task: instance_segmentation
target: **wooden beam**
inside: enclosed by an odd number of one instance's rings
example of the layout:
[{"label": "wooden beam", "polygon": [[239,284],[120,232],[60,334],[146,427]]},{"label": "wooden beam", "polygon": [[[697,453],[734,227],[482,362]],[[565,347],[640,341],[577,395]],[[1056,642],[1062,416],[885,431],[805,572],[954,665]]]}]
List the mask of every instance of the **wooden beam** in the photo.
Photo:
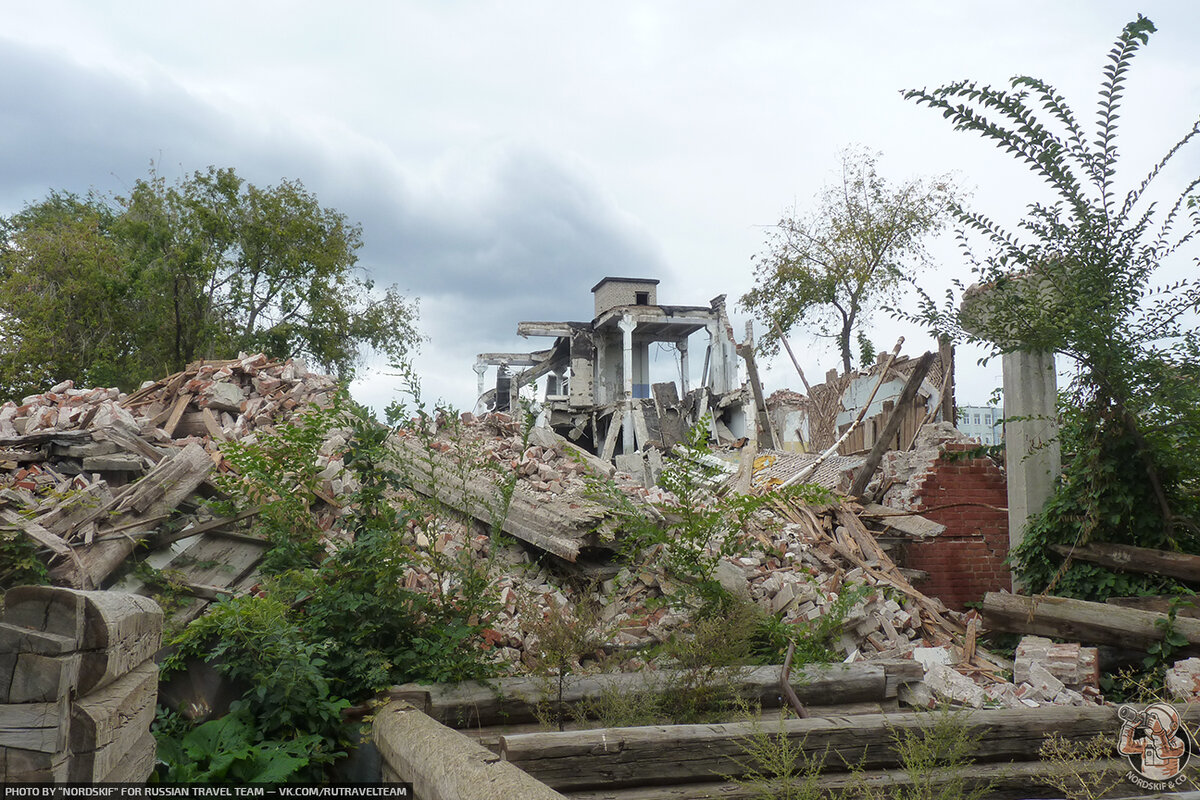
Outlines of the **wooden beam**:
[{"label": "wooden beam", "polygon": [[1126,571],[1171,577],[1190,582],[1200,582],[1200,556],[1148,548],[1110,543],[1090,543],[1082,546],[1070,547],[1053,544],[1052,549],[1060,555]]},{"label": "wooden beam", "polygon": [[[1073,599],[1048,596],[1029,597],[995,592],[985,594],[982,610],[984,624],[991,630],[1055,637],[1087,644],[1104,644],[1144,651],[1151,645],[1163,641],[1163,632],[1157,622],[1166,618],[1163,614]],[[1200,619],[1176,618],[1173,629],[1190,643],[1181,651],[1188,655],[1200,655]]]},{"label": "wooden beam", "polygon": [[503,762],[493,753],[464,735],[440,724],[405,702],[395,700],[379,711],[375,718],[373,737],[384,763],[384,779],[412,782],[415,796],[425,800],[517,800],[567,800],[563,796],[510,764]]},{"label": "wooden beam", "polygon": [[899,430],[905,415],[935,358],[933,352],[926,352],[915,364],[889,417],[853,483],[848,494],[855,497],[862,497],[866,487],[887,450],[894,449],[892,442]]},{"label": "wooden beam", "polygon": [[[500,737],[501,756],[553,788],[568,791],[630,787],[651,784],[683,784],[744,775],[749,770],[745,750],[747,739],[763,729],[761,723],[737,723],[642,727],[524,734]],[[772,736],[785,735],[790,745],[810,758],[824,759],[828,771],[846,771],[849,764],[868,769],[893,769],[900,765],[898,746],[908,735],[925,736],[934,721],[927,712],[904,713],[786,720],[769,730]],[[986,710],[963,712],[962,724],[966,735],[986,743],[974,756],[979,763],[1036,760],[1045,737],[1057,733],[1072,742],[1083,742],[1100,735],[1110,738],[1120,725],[1115,706],[1062,707],[1054,706],[1031,709]],[[1191,720],[1200,718],[1200,707],[1184,712],[1180,714]]]}]

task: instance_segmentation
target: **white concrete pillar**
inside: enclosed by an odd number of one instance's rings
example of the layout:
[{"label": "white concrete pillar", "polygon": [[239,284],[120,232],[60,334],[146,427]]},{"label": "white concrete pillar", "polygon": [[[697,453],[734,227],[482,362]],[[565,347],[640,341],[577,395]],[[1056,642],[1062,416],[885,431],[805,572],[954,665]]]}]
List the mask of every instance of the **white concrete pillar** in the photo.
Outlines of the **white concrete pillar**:
[{"label": "white concrete pillar", "polygon": [[680,356],[681,380],[681,396],[687,394],[690,389],[690,371],[688,345],[688,341],[684,339],[678,343],[678,347]]},{"label": "white concrete pillar", "polygon": [[473,368],[477,375],[477,399],[484,394],[485,377],[488,367],[487,363],[477,362]]},{"label": "white concrete pillar", "polygon": [[623,333],[623,399],[624,405],[623,428],[623,454],[632,454],[635,448],[634,439],[632,406],[634,377],[633,372],[633,349],[632,334],[637,324],[630,314],[625,314],[618,324]]},{"label": "white concrete pillar", "polygon": [[1003,355],[1003,379],[1006,467],[1010,549],[1021,544],[1030,516],[1041,511],[1054,489],[1055,482],[1061,471],[1061,454],[1056,404],[1057,396],[1055,361],[1052,353],[1019,351]]}]

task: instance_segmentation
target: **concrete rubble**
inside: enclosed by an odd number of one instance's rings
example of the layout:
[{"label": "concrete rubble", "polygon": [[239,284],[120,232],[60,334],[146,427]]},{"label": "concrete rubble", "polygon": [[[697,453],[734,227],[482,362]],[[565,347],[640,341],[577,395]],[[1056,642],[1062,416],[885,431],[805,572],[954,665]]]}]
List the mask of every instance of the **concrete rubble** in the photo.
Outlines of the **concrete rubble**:
[{"label": "concrete rubble", "polygon": [[[248,441],[290,419],[311,403],[328,404],[337,389],[332,379],[309,373],[299,361],[272,362],[261,354],[195,366],[124,395],[113,389],[77,389],[67,381],[47,393],[0,405],[0,528],[31,536],[51,561],[57,583],[87,588],[103,585],[143,539],[163,547],[192,537],[196,548],[210,538],[230,537],[246,548],[235,568],[219,582],[212,572],[193,572],[185,583],[198,597],[188,615],[199,615],[208,599],[249,591],[257,582],[254,567],[266,547],[245,533],[244,518],[215,519],[198,500],[213,494],[212,473],[228,469],[219,449],[225,439]],[[754,547],[745,555],[723,559],[716,572],[724,586],[790,625],[808,625],[829,614],[848,591],[855,594],[833,648],[847,661],[876,658],[916,658],[926,665],[926,681],[905,694],[917,706],[940,700],[977,707],[1095,702],[1094,655],[1033,642],[1018,656],[1025,672],[1015,685],[998,677],[1010,665],[978,648],[965,618],[914,588],[875,538],[884,525],[846,500],[820,508],[786,500],[758,513],[747,532]],[[645,666],[645,649],[689,628],[688,614],[661,601],[678,588],[660,569],[621,566],[611,557],[622,533],[611,508],[598,505],[589,488],[606,481],[652,515],[669,511],[678,501],[660,486],[646,487],[646,474],[619,471],[547,428],[525,432],[509,414],[463,415],[456,427],[477,458],[476,475],[515,475],[515,495],[529,514],[562,520],[546,540],[575,542],[565,553],[542,547],[535,535],[497,545],[481,528],[448,519],[422,532],[417,542],[440,553],[466,554],[489,564],[499,613],[484,642],[516,671],[536,658],[538,622],[586,603],[598,605],[604,651],[628,670]],[[334,430],[321,449],[320,523],[334,543],[343,498],[354,489],[340,459],[347,433]],[[123,505],[152,475],[169,467],[189,477],[186,491],[151,499],[138,509]],[[438,578],[414,566],[405,578],[408,588],[434,591]],[[446,425],[427,444],[436,453],[450,454],[455,448]],[[830,483],[842,483],[843,464],[831,464]],[[776,462],[756,464],[761,484]],[[572,519],[587,517],[588,525],[571,531]],[[662,470],[647,459],[642,468]]]}]

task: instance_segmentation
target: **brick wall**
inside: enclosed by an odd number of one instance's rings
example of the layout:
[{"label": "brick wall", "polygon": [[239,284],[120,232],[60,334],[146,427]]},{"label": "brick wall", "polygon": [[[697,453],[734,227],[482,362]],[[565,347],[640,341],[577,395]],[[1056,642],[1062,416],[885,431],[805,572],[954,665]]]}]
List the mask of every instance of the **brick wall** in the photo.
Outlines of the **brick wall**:
[{"label": "brick wall", "polygon": [[[905,566],[929,572],[930,579],[918,586],[925,594],[940,598],[949,608],[962,610],[965,603],[981,600],[985,592],[1011,588],[1011,575],[1004,562],[1008,549],[1008,527],[1007,512],[976,505],[966,505],[926,512],[924,516],[947,527],[941,535],[922,542],[909,542],[905,548]],[[1007,504],[1005,474],[989,458],[947,459],[945,454],[970,450],[979,446],[973,443],[947,442],[918,483],[913,510],[922,510],[957,503],[983,503],[1002,510]]]}]

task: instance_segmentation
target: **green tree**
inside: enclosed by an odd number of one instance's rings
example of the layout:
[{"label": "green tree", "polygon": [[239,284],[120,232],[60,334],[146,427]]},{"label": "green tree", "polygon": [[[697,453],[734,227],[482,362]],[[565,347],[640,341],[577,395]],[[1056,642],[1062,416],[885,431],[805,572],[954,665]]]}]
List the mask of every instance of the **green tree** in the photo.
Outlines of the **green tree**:
[{"label": "green tree", "polygon": [[741,298],[740,304],[769,328],[760,341],[768,353],[779,347],[775,326],[786,333],[803,321],[819,334],[836,339],[845,372],[851,371],[852,338],[881,301],[894,297],[904,282],[912,280],[918,268],[928,263],[923,240],[947,224],[949,207],[958,195],[947,175],[929,180],[911,179],[894,187],[876,173],[876,156],[859,148],[842,152],[842,181],[821,191],[817,210],[805,215],[793,210],[771,229],[765,243],[765,252],[755,257],[755,286]]},{"label": "green tree", "polygon": [[[1118,186],[1117,119],[1132,59],[1156,28],[1141,15],[1123,29],[1105,64],[1094,128],[1085,129],[1058,90],[1041,79],[1020,76],[1005,90],[963,81],[932,90],[909,90],[905,96],[942,112],[958,130],[975,131],[1018,159],[1045,181],[1054,199],[1030,204],[1015,233],[979,213],[956,209],[965,248],[982,289],[968,292],[962,316],[955,289],[941,308],[926,296],[920,316],[935,328],[990,345],[996,353],[1020,349],[1048,351],[1068,356],[1076,370],[1065,396],[1063,448],[1072,452],[1058,491],[1029,530],[1019,557],[1027,583],[1038,588],[1057,583],[1067,593],[1129,593],[1130,586],[1085,564],[1062,569],[1047,545],[1097,540],[1194,549],[1200,546],[1200,471],[1192,455],[1200,444],[1200,345],[1194,325],[1200,306],[1200,285],[1187,280],[1156,287],[1152,282],[1167,258],[1186,259],[1186,247],[1200,231],[1196,192],[1200,177],[1186,177],[1182,192],[1156,193],[1155,179],[1200,130],[1198,122],[1142,177],[1125,190]],[[971,242],[981,240],[988,253],[980,260],[971,253]]]},{"label": "green tree", "polygon": [[341,213],[323,206],[296,180],[264,188],[247,183],[231,169],[210,168],[170,185],[153,170],[123,197],[81,199],[55,193],[3,222],[4,243],[0,244],[0,312],[6,324],[0,338],[0,390],[17,395],[65,378],[131,387],[146,378],[177,370],[194,360],[231,357],[239,351],[263,351],[275,357],[303,357],[316,367],[348,378],[367,345],[398,361],[418,342],[416,305],[391,288],[378,290],[356,267],[362,231]]},{"label": "green tree", "polygon": [[130,275],[125,271],[121,245],[113,236],[114,214],[96,197],[81,198],[73,194],[51,193],[44,201],[0,222],[0,385],[16,395],[44,389],[68,376],[94,384],[107,384],[128,373],[134,347],[134,315],[127,302],[130,292]]}]

